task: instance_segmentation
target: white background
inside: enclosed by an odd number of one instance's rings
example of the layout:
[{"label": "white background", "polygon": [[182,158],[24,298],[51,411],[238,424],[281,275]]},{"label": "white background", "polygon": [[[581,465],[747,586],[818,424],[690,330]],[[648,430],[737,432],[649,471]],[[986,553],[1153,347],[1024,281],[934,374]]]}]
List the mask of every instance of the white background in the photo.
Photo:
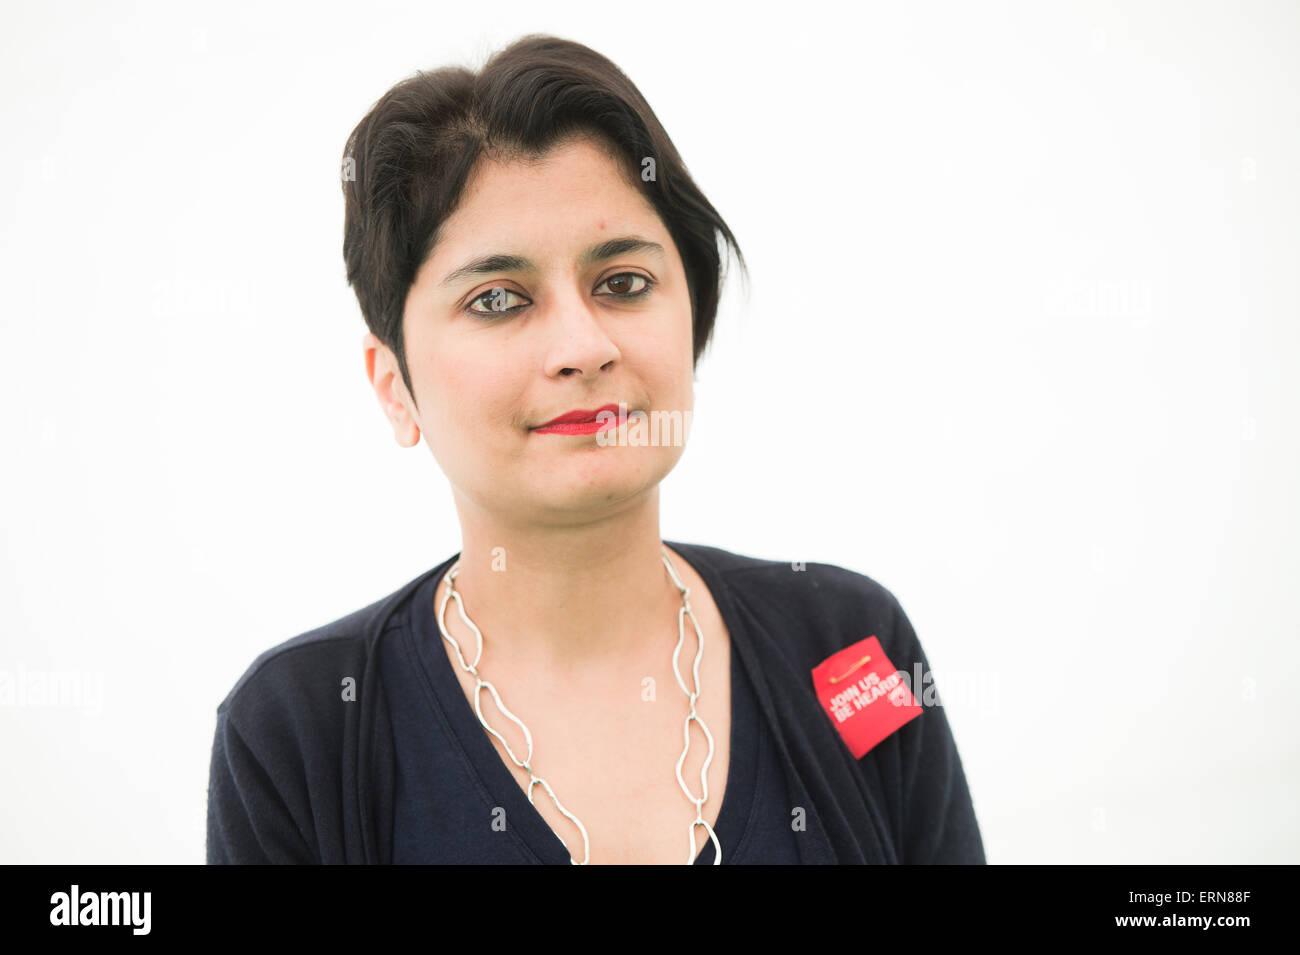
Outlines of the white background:
[{"label": "white background", "polygon": [[[734,268],[713,348],[700,366],[690,448],[663,486],[662,536],[765,558],[834,563],[873,577],[895,592],[917,628],[949,710],[991,863],[1299,862],[1295,690],[1297,685],[1300,287],[1300,11],[1294,3],[800,3],[793,12],[690,4],[63,4],[7,3],[0,41],[2,399],[0,675],[11,688],[0,708],[0,861],[66,863],[203,862],[208,764],[217,704],[260,651],[383,597],[460,548],[448,485],[427,448],[399,449],[364,377],[361,314],[343,275],[340,159],[347,134],[386,89],[418,68],[471,65],[527,31],[575,38],[612,58],[644,92],[704,191],[736,232],[752,272],[747,294]],[[30,675],[71,678],[88,695],[47,706],[22,695]]]}]

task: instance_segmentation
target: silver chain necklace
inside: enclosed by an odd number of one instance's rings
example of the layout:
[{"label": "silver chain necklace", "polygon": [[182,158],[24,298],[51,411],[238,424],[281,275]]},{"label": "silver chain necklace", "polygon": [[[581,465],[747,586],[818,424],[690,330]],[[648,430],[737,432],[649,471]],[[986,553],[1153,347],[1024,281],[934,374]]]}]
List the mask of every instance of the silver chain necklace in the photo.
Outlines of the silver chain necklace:
[{"label": "silver chain necklace", "polygon": [[[584,860],[576,863],[566,842],[555,833],[570,854],[571,864],[587,865],[590,857],[590,845],[587,832],[581,821],[561,804],[548,783],[532,770],[533,745],[531,733],[525,724],[505,707],[496,688],[480,675],[477,668],[483,650],[483,635],[467,615],[460,595],[453,585],[461,564],[458,559],[446,574],[448,587],[437,614],[438,625],[443,637],[451,644],[462,669],[475,678],[474,707],[479,721],[486,731],[501,742],[511,760],[528,773],[527,798],[534,807],[533,789],[539,784],[552,800],[558,811],[575,824],[584,839]],[[678,684],[688,698],[689,710],[684,723],[684,747],[676,765],[676,777],[687,798],[696,808],[696,815],[689,828],[689,854],[686,864],[693,864],[698,856],[695,828],[703,825],[715,848],[713,865],[721,864],[721,848],[713,828],[703,817],[703,806],[708,798],[707,772],[714,754],[714,739],[696,710],[696,701],[700,695],[699,667],[702,658],[704,638],[689,603],[689,589],[684,585],[669,561],[667,549],[661,548],[663,561],[673,582],[682,595],[682,606],[678,614],[679,639],[672,655],[672,665]],[[481,706],[481,694],[486,687],[496,706],[505,717],[520,727],[527,743],[527,756],[520,760],[503,736],[490,726],[484,718]],[[690,724],[693,720],[698,724],[708,742],[708,752],[700,771],[701,797],[694,797],[682,776],[682,767],[690,747]],[[473,664],[467,665],[459,644],[446,628],[445,613],[448,602],[452,597],[456,600],[459,616],[477,637],[477,649]],[[697,635],[698,645],[693,667],[694,692],[687,688],[677,663],[684,641],[684,621],[688,614]]]}]

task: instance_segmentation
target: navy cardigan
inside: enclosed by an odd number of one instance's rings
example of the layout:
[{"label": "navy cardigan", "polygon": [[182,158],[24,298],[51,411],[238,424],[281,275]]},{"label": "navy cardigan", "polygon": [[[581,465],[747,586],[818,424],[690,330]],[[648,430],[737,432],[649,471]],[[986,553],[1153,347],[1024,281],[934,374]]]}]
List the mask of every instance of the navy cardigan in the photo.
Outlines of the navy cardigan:
[{"label": "navy cardigan", "polygon": [[[807,810],[798,846],[802,863],[985,863],[983,844],[959,754],[942,705],[933,690],[927,657],[894,594],[866,576],[833,565],[762,560],[707,546],[666,542],[698,571],[714,597],[782,759],[792,803]],[[250,665],[218,707],[210,770],[206,847],[208,863],[392,863],[395,757],[390,711],[375,662],[378,644],[409,616],[401,612],[421,583],[451,567],[458,553],[377,602],[265,651]],[[912,686],[924,710],[856,760],[814,694],[811,671],[828,656],[874,634],[893,666],[913,678],[919,665],[923,683]],[[355,700],[341,704],[342,688],[347,677],[355,679]]]}]

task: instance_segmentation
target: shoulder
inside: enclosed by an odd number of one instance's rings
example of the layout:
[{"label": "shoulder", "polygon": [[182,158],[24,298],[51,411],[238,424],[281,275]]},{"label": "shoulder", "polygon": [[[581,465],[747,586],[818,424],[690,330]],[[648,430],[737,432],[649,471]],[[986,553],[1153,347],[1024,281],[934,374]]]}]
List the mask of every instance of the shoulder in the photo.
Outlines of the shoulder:
[{"label": "shoulder", "polygon": [[314,714],[326,717],[339,712],[337,704],[345,679],[353,678],[358,688],[373,657],[375,647],[385,630],[401,620],[411,594],[441,565],[418,576],[391,593],[337,619],[298,634],[261,652],[247,667],[218,706],[218,711],[247,726],[265,725],[274,717],[290,710],[309,717]]},{"label": "shoulder", "polygon": [[813,663],[869,636],[876,636],[887,654],[912,658],[919,650],[912,627],[894,593],[871,576],[836,564],[794,558],[786,560],[754,557],[702,544],[669,544],[689,559],[704,565],[724,591],[722,598],[736,603]]}]

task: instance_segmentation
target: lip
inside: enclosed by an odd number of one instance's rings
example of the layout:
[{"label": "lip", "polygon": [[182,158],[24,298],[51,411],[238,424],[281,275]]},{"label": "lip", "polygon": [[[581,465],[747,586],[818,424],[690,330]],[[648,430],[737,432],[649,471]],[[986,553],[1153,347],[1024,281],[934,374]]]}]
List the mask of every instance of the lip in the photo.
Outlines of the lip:
[{"label": "lip", "polygon": [[[532,430],[536,433],[587,434],[617,426],[621,423],[619,417],[620,405],[611,403],[591,410],[577,409],[559,416]],[[614,417],[604,421],[598,421],[597,416],[605,412],[611,413]]]}]

